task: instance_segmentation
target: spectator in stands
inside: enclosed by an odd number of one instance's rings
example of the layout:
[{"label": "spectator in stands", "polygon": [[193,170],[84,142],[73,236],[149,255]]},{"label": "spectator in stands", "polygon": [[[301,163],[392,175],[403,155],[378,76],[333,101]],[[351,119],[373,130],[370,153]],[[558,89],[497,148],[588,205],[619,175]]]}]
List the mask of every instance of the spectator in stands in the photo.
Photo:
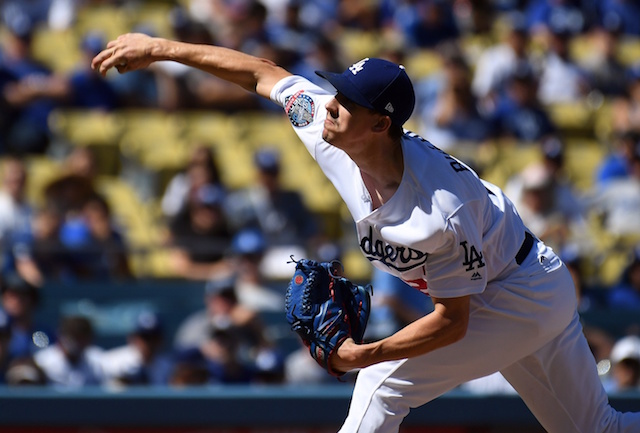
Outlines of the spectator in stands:
[{"label": "spectator in stands", "polygon": [[2,308],[10,320],[11,330],[11,339],[9,349],[12,357],[18,357],[29,356],[45,346],[53,342],[55,338],[54,333],[47,325],[39,323],[36,319],[36,315],[41,295],[40,288],[32,285],[15,272],[4,273],[0,279],[0,287]]},{"label": "spectator in stands", "polygon": [[471,90],[471,73],[469,67],[463,57],[458,54],[445,58],[444,70],[445,74],[444,85],[438,96],[432,111],[422,116],[425,137],[443,148],[448,148],[460,142],[467,142],[480,143],[489,138],[492,132],[491,123],[482,112],[477,100]]},{"label": "spectator in stands", "polygon": [[209,329],[209,333],[208,337],[199,348],[205,359],[206,365],[210,375],[211,382],[216,383],[228,384],[237,383],[247,383],[251,382],[253,378],[251,364],[242,358],[241,330],[236,328],[230,324],[212,323]]},{"label": "spectator in stands", "polygon": [[610,119],[613,127],[613,131],[617,133],[624,133],[629,132],[640,133],[640,63],[637,63],[628,69],[628,77],[626,90],[625,94],[620,97],[613,100],[612,105],[612,113]]},{"label": "spectator in stands", "polygon": [[62,217],[58,210],[46,206],[35,214],[33,225],[33,240],[16,255],[18,267],[20,274],[29,281],[43,283],[49,280],[56,280],[61,281],[73,279],[73,274],[67,255],[66,247],[60,238],[60,229],[62,225]]},{"label": "spectator in stands", "polygon": [[505,85],[516,70],[523,67],[532,67],[531,57],[528,50],[529,42],[529,37],[524,15],[520,12],[511,12],[508,16],[508,29],[504,41],[487,49],[480,54],[475,67],[472,84],[473,93],[487,105],[493,105],[499,95],[505,91]]},{"label": "spectator in stands", "polygon": [[240,231],[233,237],[231,251],[233,264],[232,265],[233,271],[236,277],[235,288],[240,304],[255,311],[276,311],[281,312],[284,304],[284,297],[282,292],[277,292],[268,287],[264,274],[261,269],[262,259],[267,248],[266,239],[259,229],[248,228]]},{"label": "spectator in stands", "polygon": [[634,36],[640,36],[640,20],[637,18],[640,17],[640,6],[632,0],[603,0],[598,2],[598,15],[601,24],[618,21],[621,23],[622,31],[624,34]]},{"label": "spectator in stands", "polygon": [[535,34],[545,34],[552,30],[555,25],[562,25],[572,34],[580,33],[587,26],[587,19],[580,0],[541,0],[539,1],[528,2],[526,12],[527,22],[531,32]]},{"label": "spectator in stands", "polygon": [[83,0],[49,0],[50,5],[48,13],[47,22],[49,28],[56,31],[63,31],[68,29],[72,29],[77,19],[78,10],[87,3]]},{"label": "spectator in stands", "polygon": [[288,43],[296,46],[298,50],[304,49],[304,51],[297,56],[293,62],[291,69],[295,73],[308,79],[321,87],[327,87],[327,82],[320,77],[314,72],[317,70],[339,70],[344,69],[344,65],[340,61],[339,49],[335,41],[325,35],[319,34],[315,35],[315,42],[306,47],[300,47],[296,39],[289,39]]},{"label": "spectator in stands", "polygon": [[118,103],[118,97],[113,87],[109,81],[101,76],[94,74],[90,67],[90,59],[97,54],[105,44],[104,38],[100,32],[91,32],[83,37],[80,44],[81,58],[74,69],[68,73],[55,73],[42,80],[37,87],[27,82],[17,84],[11,91],[13,96],[19,100],[33,103],[50,100],[54,102],[56,106],[110,111],[116,108]]},{"label": "spectator in stands", "polygon": [[79,264],[78,275],[86,278],[104,281],[112,279],[128,279],[133,277],[129,264],[127,248],[124,238],[115,226],[111,214],[110,208],[106,200],[101,195],[96,195],[84,205],[82,212],[82,218],[88,229],[88,241],[77,251],[83,256]]},{"label": "spectator in stands", "polygon": [[284,379],[285,383],[295,385],[301,385],[316,384],[334,382],[334,378],[327,374],[326,370],[321,367],[309,354],[309,349],[300,342],[300,348],[288,354],[285,359],[284,364],[285,377]]},{"label": "spectator in stands", "polygon": [[627,309],[637,310],[640,314],[640,247],[637,247],[632,254],[632,258],[621,276],[620,282],[609,291],[607,295],[608,301],[608,306],[612,308]]},{"label": "spectator in stands", "polygon": [[7,386],[28,386],[32,385],[37,386],[43,386],[48,384],[47,378],[43,370],[37,365],[32,357],[21,357],[13,360],[8,366],[5,377]]},{"label": "spectator in stands", "polygon": [[[44,187],[44,210],[41,216],[41,232],[36,242],[40,244],[38,249],[34,244],[36,262],[42,261],[44,277],[53,277],[69,279],[108,278],[125,278],[131,275],[126,261],[124,243],[111,218],[109,207],[106,200],[97,190],[96,181],[98,174],[97,162],[94,153],[88,147],[74,147],[65,160],[63,173]],[[61,256],[56,258],[53,252],[48,252],[41,247],[62,247],[57,253]]]},{"label": "spectator in stands", "polygon": [[614,134],[613,141],[613,150],[602,162],[596,170],[596,183],[597,187],[602,187],[610,181],[623,179],[629,176],[631,167],[633,163],[634,150],[637,143],[640,143],[640,133],[629,131],[627,132]]},{"label": "spectator in stands", "polygon": [[575,198],[568,189],[561,187],[548,166],[542,163],[534,163],[529,165],[517,176],[510,181],[506,188],[507,195],[513,200],[525,224],[534,234],[559,251],[570,240],[575,236],[584,236],[585,221]]},{"label": "spectator in stands", "polygon": [[4,0],[0,5],[0,15],[11,24],[23,23],[23,25],[29,25],[33,26],[46,23],[50,5],[50,0],[32,0],[28,1],[22,0]]},{"label": "spectator in stands", "polygon": [[339,25],[346,29],[353,29],[364,32],[378,32],[381,27],[381,22],[380,3],[363,0],[356,0],[349,2],[338,2],[336,13],[335,17]]},{"label": "spectator in stands", "polygon": [[600,287],[589,285],[585,276],[585,268],[589,265],[589,261],[586,256],[582,253],[579,245],[575,243],[568,243],[559,251],[559,255],[569,271],[572,277],[576,291],[579,312],[584,313],[590,310],[603,307],[606,303],[604,299],[604,295],[605,291]]},{"label": "spectator in stands", "polygon": [[[266,29],[268,33],[268,38],[274,47],[287,52],[295,58],[300,59],[313,52],[319,53],[322,46],[327,47],[326,43],[329,43],[335,54],[335,46],[323,35],[313,31],[312,29],[304,25],[301,15],[301,10],[304,3],[300,0],[285,0],[280,11],[269,10],[269,5],[266,5],[268,12]],[[332,60],[326,59],[330,62],[336,62],[335,56]],[[308,71],[314,74],[310,67]]]},{"label": "spectator in stands", "polygon": [[85,386],[103,384],[104,378],[101,361],[103,349],[93,345],[94,334],[93,327],[88,318],[81,316],[66,316],[61,319],[58,331],[58,339],[56,343],[40,350],[33,355],[36,363],[45,373],[51,384],[67,388],[77,388]]},{"label": "spectator in stands", "polygon": [[[215,77],[182,65],[167,63],[157,64],[149,70],[153,75],[159,106],[168,110],[181,109],[217,109],[231,112],[236,110],[255,109],[260,106],[260,101],[254,95]],[[245,43],[245,38],[251,39],[252,29],[260,28],[260,13],[261,4],[253,1],[239,3],[232,6],[219,1],[214,7],[215,11],[209,10],[210,5],[205,6],[206,11],[200,10],[196,16],[178,6],[171,11],[170,22],[177,39],[185,42],[207,44],[218,43],[225,46],[233,46]],[[258,35],[258,45],[263,42]],[[209,19],[204,18],[210,13]]]},{"label": "spectator in stands", "polygon": [[206,283],[204,297],[205,309],[194,313],[185,319],[179,327],[175,336],[174,347],[179,350],[194,348],[199,348],[209,338],[212,327],[223,330],[229,327],[240,330],[244,346],[251,347],[268,346],[268,340],[264,333],[264,327],[258,313],[240,304],[235,289],[235,278],[230,277],[219,279],[212,279]]},{"label": "spectator in stands", "polygon": [[[280,177],[281,167],[280,154],[275,150],[264,148],[256,152],[254,156],[254,162],[257,173],[257,184],[248,188],[235,192],[228,197],[225,204],[229,219],[236,229],[251,227],[258,227],[266,237],[268,249],[264,260],[274,265],[269,269],[274,275],[283,270],[277,264],[286,262],[290,255],[298,251],[312,251],[320,235],[319,228],[314,216],[305,205],[299,192],[283,188]],[[289,273],[290,267],[283,272]]]},{"label": "spectator in stands", "polygon": [[77,66],[64,80],[64,84],[65,88],[62,97],[66,105],[74,108],[110,111],[118,107],[118,96],[111,82],[101,76],[94,73],[90,67],[90,59],[98,53],[105,44],[104,36],[99,32],[94,31],[86,34],[81,41],[81,49],[82,57]]},{"label": "spectator in stands", "polygon": [[185,210],[176,216],[169,226],[170,233],[169,245],[171,249],[171,264],[175,273],[179,276],[191,279],[206,280],[213,277],[217,274],[227,273],[229,269],[229,264],[225,257],[231,243],[232,233],[223,209],[224,192],[221,187],[210,184],[205,184],[194,191]]},{"label": "spectator in stands", "polygon": [[613,383],[609,392],[615,392],[638,391],[640,388],[640,337],[636,336],[626,336],[616,342],[611,351],[612,373]]},{"label": "spectator in stands", "polygon": [[540,104],[537,98],[538,84],[535,74],[531,68],[524,66],[518,66],[506,84],[506,93],[499,98],[492,116],[496,135],[500,137],[507,137],[527,142],[531,142],[540,140],[555,133],[556,128],[546,111]]},{"label": "spectator in stands", "polygon": [[396,3],[388,2],[387,6],[391,8],[391,20],[393,28],[401,32],[404,36],[409,46],[413,48],[432,48],[440,43],[457,38],[460,34],[453,12],[453,7],[452,3],[434,0],[417,2],[413,1],[405,1]]},{"label": "spectator in stands", "polygon": [[542,104],[546,105],[558,103],[570,103],[579,101],[589,92],[589,85],[587,75],[570,57],[569,45],[571,40],[572,34],[569,23],[558,23],[552,20],[550,24],[550,32],[548,37],[547,50],[542,61],[538,92],[538,97]]},{"label": "spectator in stands", "polygon": [[55,99],[59,93],[61,82],[51,74],[50,70],[32,58],[31,51],[34,24],[29,18],[20,14],[4,17],[7,31],[4,35],[0,61],[0,96],[2,112],[0,123],[3,129],[0,133],[0,152],[35,153],[42,153],[48,148],[50,136],[47,120],[50,113],[57,105]]},{"label": "spectator in stands", "polygon": [[410,286],[398,278],[374,268],[371,282],[376,295],[372,298],[372,307],[368,325],[366,330],[365,339],[370,340],[378,340],[389,336],[410,323],[431,311],[432,306],[423,299],[424,295],[418,290]]},{"label": "spectator in stands", "polygon": [[9,321],[9,316],[0,309],[0,386],[6,383],[5,376],[10,363],[13,357],[12,358],[9,347],[11,339],[11,327]]},{"label": "spectator in stands", "polygon": [[273,385],[276,384],[281,384],[285,382],[285,361],[279,350],[276,348],[272,347],[270,348],[260,348],[254,358],[254,365],[252,377],[252,383]]},{"label": "spectator in stands", "polygon": [[191,197],[198,188],[206,184],[210,184],[224,188],[220,174],[217,161],[212,148],[205,145],[198,145],[192,152],[187,166],[170,180],[162,197],[161,203],[163,214],[170,219],[174,217],[184,210],[188,202],[188,198]]},{"label": "spectator in stands", "polygon": [[175,354],[173,360],[174,367],[169,378],[169,385],[178,388],[190,386],[198,386],[205,385],[210,383],[210,375],[204,357],[200,351],[195,349],[178,350]]},{"label": "spectator in stands", "polygon": [[96,187],[96,180],[98,173],[95,155],[90,148],[78,146],[73,148],[64,161],[64,166],[61,174],[45,185],[43,191],[45,207],[55,210],[62,216],[64,225],[69,220],[71,225],[75,223],[85,204],[98,193]]},{"label": "spectator in stands", "polygon": [[581,67],[587,72],[591,88],[599,92],[606,97],[619,97],[625,94],[628,80],[627,67],[618,59],[617,50],[620,45],[621,27],[621,23],[618,21],[608,22],[602,26],[592,29],[589,35],[589,44],[590,50],[589,54],[583,61]]},{"label": "spectator in stands", "polygon": [[[24,163],[21,159],[14,157],[5,157],[2,161],[2,186],[0,190],[0,245],[2,252],[3,265],[5,269],[15,266],[20,273],[22,267],[26,268],[32,265],[21,252],[24,248],[24,244],[30,242],[32,236],[33,208],[26,196],[27,171]],[[28,270],[25,269],[26,276],[29,280]],[[36,280],[29,279],[34,283],[40,283]]]},{"label": "spectator in stands", "polygon": [[640,218],[636,217],[640,214],[640,143],[636,143],[633,150],[630,167],[630,173],[628,177],[612,180],[604,185],[598,186],[592,191],[591,203],[591,211],[603,220],[603,227],[607,232],[616,236],[623,236],[640,235]]},{"label": "spectator in stands", "polygon": [[27,171],[24,162],[20,158],[8,156],[2,159],[2,185],[0,191],[0,242],[10,244],[13,237],[29,236],[31,222],[33,215],[33,210],[31,205],[28,201],[26,195]]},{"label": "spectator in stands", "polygon": [[155,312],[144,310],[137,315],[134,328],[127,338],[127,344],[107,351],[101,357],[103,369],[107,383],[117,386],[140,385],[167,385],[173,370],[173,363],[171,357],[163,352],[164,330],[159,316]]}]

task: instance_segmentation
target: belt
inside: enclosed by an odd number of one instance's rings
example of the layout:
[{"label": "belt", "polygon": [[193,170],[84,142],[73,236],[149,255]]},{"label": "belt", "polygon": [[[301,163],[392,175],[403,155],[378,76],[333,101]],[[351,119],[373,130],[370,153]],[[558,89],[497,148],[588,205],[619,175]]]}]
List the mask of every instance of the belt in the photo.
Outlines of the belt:
[{"label": "belt", "polygon": [[515,256],[516,264],[521,265],[526,258],[530,252],[534,244],[535,238],[532,234],[527,231],[525,233],[525,238],[519,250]]}]

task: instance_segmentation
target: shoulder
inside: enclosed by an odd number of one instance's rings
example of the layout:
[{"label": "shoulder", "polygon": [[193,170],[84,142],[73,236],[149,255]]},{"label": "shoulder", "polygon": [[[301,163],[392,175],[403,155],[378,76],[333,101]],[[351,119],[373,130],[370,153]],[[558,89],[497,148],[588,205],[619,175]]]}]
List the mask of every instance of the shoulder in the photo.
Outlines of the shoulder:
[{"label": "shoulder", "polygon": [[295,126],[305,126],[305,122],[310,123],[314,116],[319,106],[326,100],[333,97],[334,93],[315,84],[303,77],[293,75],[284,78],[277,82],[271,91],[270,97],[275,102],[283,106],[292,123]]}]

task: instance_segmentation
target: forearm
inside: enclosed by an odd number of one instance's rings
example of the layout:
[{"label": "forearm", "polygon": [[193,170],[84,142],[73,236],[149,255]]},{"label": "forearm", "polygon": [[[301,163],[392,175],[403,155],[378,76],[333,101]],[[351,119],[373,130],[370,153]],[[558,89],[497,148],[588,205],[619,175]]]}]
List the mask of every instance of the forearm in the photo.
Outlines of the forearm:
[{"label": "forearm", "polygon": [[287,75],[286,71],[269,60],[252,56],[244,53],[222,47],[208,45],[187,43],[157,38],[152,46],[151,55],[154,61],[167,60],[178,62],[199,69],[228,81],[239,85],[245,89],[268,97],[271,87],[281,78]]},{"label": "forearm", "polygon": [[437,303],[433,312],[413,322],[387,338],[371,343],[356,345],[352,340],[340,347],[332,360],[332,365],[338,371],[346,371],[356,368],[362,368],[380,362],[415,357],[452,344],[464,337],[468,323],[468,311],[466,307],[461,310],[452,311]]},{"label": "forearm", "polygon": [[222,47],[199,44],[193,44],[160,38],[153,38],[146,35],[133,33],[122,35],[107,44],[107,47],[92,60],[92,68],[105,75],[109,69],[115,68],[121,73],[146,68],[152,63],[158,61],[175,61],[204,71],[240,86],[248,90],[268,98],[273,87],[279,80],[289,75],[287,71],[270,61]]}]

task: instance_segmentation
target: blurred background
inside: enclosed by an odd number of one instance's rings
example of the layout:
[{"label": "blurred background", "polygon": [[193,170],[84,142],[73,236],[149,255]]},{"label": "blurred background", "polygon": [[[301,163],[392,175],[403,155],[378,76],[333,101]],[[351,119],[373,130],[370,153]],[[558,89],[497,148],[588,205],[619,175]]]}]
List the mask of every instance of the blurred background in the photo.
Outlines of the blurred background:
[{"label": "blurred background", "polygon": [[[324,87],[315,70],[341,71],[363,57],[382,57],[405,65],[416,89],[417,104],[406,127],[472,166],[485,179],[503,187],[532,231],[558,252],[573,273],[585,329],[605,387],[614,396],[635,394],[637,411],[640,383],[640,4],[631,0],[131,0],[3,0],[0,4],[0,397],[10,399],[20,389],[46,389],[50,414],[60,390],[80,396],[97,389],[129,405],[126,392],[162,392],[174,405],[177,389],[212,396],[238,389],[245,398],[255,397],[255,386],[266,386],[282,399],[296,390],[326,385],[339,388],[334,398],[343,404],[328,425],[341,425],[354,375],[339,383],[317,367],[284,322],[283,295],[294,268],[290,258],[340,259],[352,280],[375,285],[374,307],[367,338],[382,338],[429,311],[431,301],[394,278],[377,273],[360,254],[348,210],[298,140],[280,107],[223,81],[179,64],[158,62],[146,70],[120,75],[113,70],[104,78],[90,70],[90,59],[120,33],[138,32],[190,42],[220,45],[270,59]],[[462,385],[452,396],[478,396],[498,399],[487,409],[492,419],[438,420],[430,431],[455,432],[536,431],[535,423],[523,415],[532,428],[498,430],[509,420],[498,410],[514,397],[510,386],[497,375]],[[325,391],[304,396],[301,413],[311,413]],[[27,422],[18,415],[12,427],[38,425],[50,421],[46,413]],[[428,416],[415,421],[419,431],[430,422]],[[110,425],[90,417],[84,425]]]}]

